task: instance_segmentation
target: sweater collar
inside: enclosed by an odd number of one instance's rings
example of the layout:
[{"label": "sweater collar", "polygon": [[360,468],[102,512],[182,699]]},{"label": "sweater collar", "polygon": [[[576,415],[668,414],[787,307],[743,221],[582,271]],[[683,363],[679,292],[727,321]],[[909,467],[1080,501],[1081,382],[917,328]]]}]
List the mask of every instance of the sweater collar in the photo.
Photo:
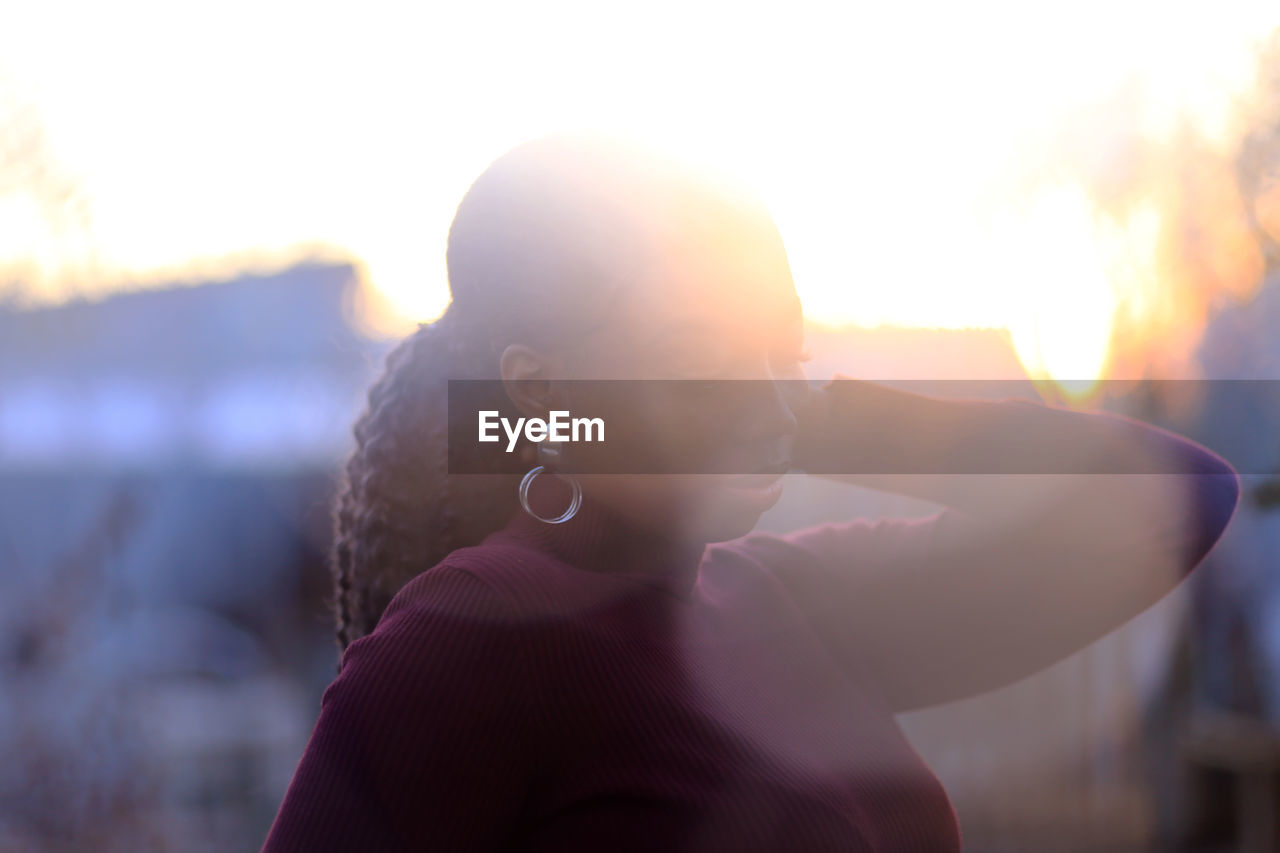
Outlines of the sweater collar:
[{"label": "sweater collar", "polygon": [[[696,584],[705,544],[670,540],[627,519],[615,510],[584,493],[579,511],[565,523],[547,524],[519,508],[505,528],[493,535],[501,539],[519,542],[551,555],[578,569],[612,575],[662,590],[678,598],[687,599]],[[532,482],[529,489],[529,505],[542,517],[555,517],[569,505],[571,494],[568,485],[557,477],[544,473]]]}]

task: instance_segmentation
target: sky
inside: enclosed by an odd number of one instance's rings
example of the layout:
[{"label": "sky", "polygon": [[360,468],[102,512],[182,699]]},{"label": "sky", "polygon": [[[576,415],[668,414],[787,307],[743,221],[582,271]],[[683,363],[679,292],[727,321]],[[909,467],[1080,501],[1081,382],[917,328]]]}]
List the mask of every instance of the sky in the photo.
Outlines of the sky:
[{"label": "sky", "polygon": [[47,142],[47,174],[75,190],[71,213],[40,207],[38,194],[0,181],[0,280],[18,278],[44,300],[285,263],[302,252],[356,257],[381,300],[371,322],[380,333],[398,334],[441,313],[448,299],[443,253],[449,220],[471,180],[508,147],[548,131],[589,126],[634,135],[739,175],[764,198],[783,233],[796,282],[810,319],[833,324],[1008,328],[1024,362],[1056,375],[1095,376],[1113,354],[1121,309],[1156,318],[1160,301],[1187,299],[1156,273],[1157,236],[1169,215],[1150,191],[1100,226],[1096,179],[1122,156],[1169,138],[1189,121],[1207,149],[1228,152],[1238,132],[1238,100],[1253,85],[1256,47],[1280,24],[1280,4],[1253,2],[1186,4],[1147,2],[900,4],[693,2],[600,3],[174,2],[123,0],[109,4],[44,0],[5,8],[0,27],[0,98],[35,111]]}]

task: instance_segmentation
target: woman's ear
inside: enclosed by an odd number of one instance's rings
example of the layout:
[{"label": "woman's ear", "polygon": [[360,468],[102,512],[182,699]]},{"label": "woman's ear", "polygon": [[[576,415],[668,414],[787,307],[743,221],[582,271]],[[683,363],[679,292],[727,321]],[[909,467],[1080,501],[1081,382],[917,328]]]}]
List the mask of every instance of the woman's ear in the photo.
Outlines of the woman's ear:
[{"label": "woman's ear", "polygon": [[500,373],[506,393],[521,414],[527,417],[546,418],[549,412],[557,407],[557,395],[550,378],[556,367],[549,357],[525,345],[511,344],[504,349],[500,359]]}]

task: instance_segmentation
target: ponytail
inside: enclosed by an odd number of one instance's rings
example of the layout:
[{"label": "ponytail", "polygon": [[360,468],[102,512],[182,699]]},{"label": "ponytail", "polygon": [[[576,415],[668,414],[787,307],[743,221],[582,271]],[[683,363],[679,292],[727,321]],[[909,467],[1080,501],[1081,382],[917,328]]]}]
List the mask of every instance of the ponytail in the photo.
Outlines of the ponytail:
[{"label": "ponytail", "polygon": [[340,654],[357,639],[371,632],[391,599],[408,580],[443,559],[451,550],[478,543],[484,536],[504,525],[516,508],[515,485],[508,476],[470,477],[466,490],[456,489],[448,474],[447,423],[447,381],[451,378],[497,378],[497,356],[475,327],[464,330],[454,304],[434,323],[424,324],[387,354],[383,375],[369,389],[366,406],[354,425],[356,446],[342,469],[333,510],[334,538],[330,561],[334,587],[332,605]]}]

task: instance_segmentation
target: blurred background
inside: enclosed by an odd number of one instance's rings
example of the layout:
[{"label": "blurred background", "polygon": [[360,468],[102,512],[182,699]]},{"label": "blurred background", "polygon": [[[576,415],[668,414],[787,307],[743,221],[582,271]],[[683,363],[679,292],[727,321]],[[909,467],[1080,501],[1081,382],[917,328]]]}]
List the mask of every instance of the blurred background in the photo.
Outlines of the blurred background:
[{"label": "blurred background", "polygon": [[[815,379],[835,372],[874,380],[1034,378],[1072,401],[1131,413],[1197,437],[1249,473],[1237,517],[1205,565],[1176,593],[1082,653],[1004,690],[902,717],[914,744],[948,785],[970,850],[1280,850],[1280,479],[1280,394],[1234,396],[1232,380],[1280,380],[1280,9],[1269,3],[877,4],[402,4],[46,2],[6,6],[0,31],[0,756],[0,850],[252,850],[260,846],[304,746],[337,659],[328,610],[329,501],[365,393],[394,341],[445,309],[444,244],[453,209],[474,176],[511,145],[555,129],[596,127],[641,137],[739,175],[766,199],[783,233],[808,318]],[[903,498],[796,478],[761,528],[778,529],[851,515],[920,515],[935,508]],[[1103,380],[1208,379],[1207,393],[1166,399]]]}]

